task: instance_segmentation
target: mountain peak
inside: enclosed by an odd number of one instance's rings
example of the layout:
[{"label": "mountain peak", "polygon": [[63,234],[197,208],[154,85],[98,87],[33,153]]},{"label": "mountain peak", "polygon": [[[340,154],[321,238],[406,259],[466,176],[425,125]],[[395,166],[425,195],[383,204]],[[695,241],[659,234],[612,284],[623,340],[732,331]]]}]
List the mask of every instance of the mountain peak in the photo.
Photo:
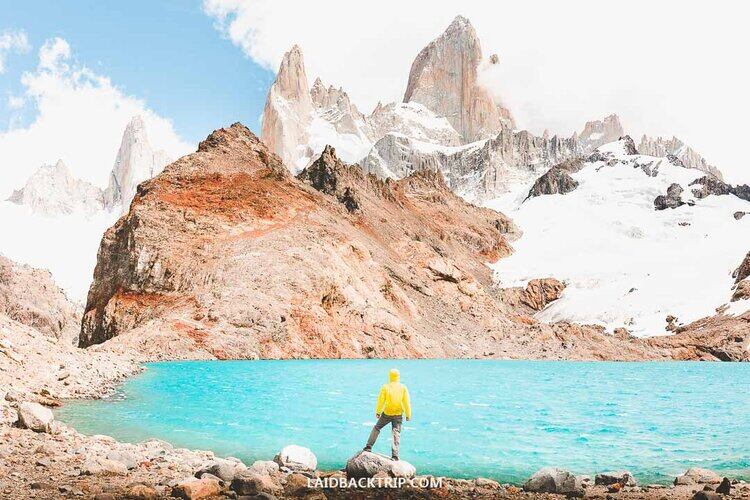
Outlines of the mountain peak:
[{"label": "mountain peak", "polygon": [[474,29],[465,17],[457,16],[444,32],[419,52],[412,65],[403,102],[419,102],[438,115],[445,117],[463,138],[466,143],[490,136],[506,126],[514,129],[514,123],[509,111],[493,98],[486,89],[478,83],[478,69],[483,57],[480,43]]}]

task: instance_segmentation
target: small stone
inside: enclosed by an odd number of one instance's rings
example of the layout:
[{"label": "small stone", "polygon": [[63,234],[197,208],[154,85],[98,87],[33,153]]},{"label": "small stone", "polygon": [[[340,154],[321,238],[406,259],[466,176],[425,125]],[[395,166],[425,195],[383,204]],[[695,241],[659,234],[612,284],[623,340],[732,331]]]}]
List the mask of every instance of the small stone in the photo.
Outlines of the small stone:
[{"label": "small stone", "polygon": [[698,491],[693,495],[692,500],[721,500],[722,496],[717,493],[709,491]]},{"label": "small stone", "polygon": [[141,483],[136,483],[128,487],[127,493],[127,497],[134,500],[150,500],[158,498],[159,496],[158,492],[151,486]]},{"label": "small stone", "polygon": [[479,477],[474,481],[477,487],[497,489],[501,487],[499,482],[486,478]]},{"label": "small stone", "polygon": [[42,481],[38,482],[32,482],[30,485],[30,489],[35,490],[48,490],[46,491],[58,490],[58,488],[54,485],[50,483],[46,482],[40,482]]},{"label": "small stone", "polygon": [[596,474],[594,483],[597,485],[611,485],[618,483],[622,486],[628,486],[633,487],[637,485],[637,482],[629,471],[615,471],[613,472],[605,472]]}]

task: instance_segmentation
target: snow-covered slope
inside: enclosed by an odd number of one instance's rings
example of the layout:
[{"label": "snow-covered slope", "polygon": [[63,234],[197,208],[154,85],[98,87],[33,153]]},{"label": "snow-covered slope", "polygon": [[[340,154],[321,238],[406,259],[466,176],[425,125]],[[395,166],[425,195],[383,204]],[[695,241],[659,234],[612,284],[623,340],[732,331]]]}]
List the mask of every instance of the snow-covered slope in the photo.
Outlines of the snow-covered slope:
[{"label": "snow-covered slope", "polygon": [[[690,183],[705,173],[679,166],[668,159],[627,153],[625,140],[601,146],[579,170],[570,174],[580,185],[568,194],[543,195],[526,199],[530,186],[522,185],[486,204],[510,216],[524,233],[514,245],[515,254],[494,264],[499,287],[523,285],[530,279],[551,276],[568,283],[562,297],[536,315],[542,321],[567,320],[605,325],[610,328],[624,327],[636,335],[665,334],[666,316],[677,316],[677,323],[684,323],[715,313],[715,309],[728,302],[733,284],[732,273],[750,247],[750,218],[735,219],[734,212],[750,210],[750,203],[732,195],[697,198],[692,194]],[[673,182],[683,187],[682,205],[675,209],[655,210],[654,199],[665,194]]]}]

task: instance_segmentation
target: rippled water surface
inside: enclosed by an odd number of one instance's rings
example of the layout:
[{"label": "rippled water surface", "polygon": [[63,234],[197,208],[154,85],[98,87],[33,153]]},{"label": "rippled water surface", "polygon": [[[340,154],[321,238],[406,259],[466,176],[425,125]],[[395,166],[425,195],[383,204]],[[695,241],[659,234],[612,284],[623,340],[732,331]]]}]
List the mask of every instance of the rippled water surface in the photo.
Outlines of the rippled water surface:
[{"label": "rippled water surface", "polygon": [[[171,362],[150,364],[143,374],[128,381],[112,400],[71,402],[58,411],[58,417],[86,433],[107,434],[128,442],[154,437],[165,439],[178,446],[213,450],[218,454],[236,456],[246,461],[271,458],[282,446],[293,443],[309,447],[316,453],[321,468],[339,468],[364,444],[373,422],[376,395],[391,366],[399,368],[413,398],[413,417],[402,433],[402,458],[413,463],[419,472],[462,477],[485,476],[518,483],[542,466],[554,465],[589,474],[608,469],[629,469],[642,481],[664,481],[691,466],[703,466],[750,479],[750,365],[710,363],[604,363],[454,360],[308,360],[294,361]],[[390,431],[384,429],[375,450],[389,454]]]}]

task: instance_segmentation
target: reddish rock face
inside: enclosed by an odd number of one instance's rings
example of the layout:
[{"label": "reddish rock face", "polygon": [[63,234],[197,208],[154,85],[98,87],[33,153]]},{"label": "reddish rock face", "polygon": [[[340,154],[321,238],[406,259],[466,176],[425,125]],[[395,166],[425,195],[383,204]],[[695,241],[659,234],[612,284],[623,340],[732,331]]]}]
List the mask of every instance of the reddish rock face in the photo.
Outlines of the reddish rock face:
[{"label": "reddish rock face", "polygon": [[[180,159],[155,178],[142,184],[130,211],[103,238],[83,323],[81,345],[89,347],[139,327],[178,339],[187,356],[254,357],[403,355],[411,357],[452,352],[440,339],[453,337],[458,345],[465,336],[464,328],[477,334],[486,329],[501,331],[508,322],[485,290],[492,280],[486,264],[512,252],[507,240],[516,234],[512,222],[500,213],[467,204],[449,191],[439,174],[424,171],[400,181],[382,181],[340,161],[331,147],[296,179],[246,127],[237,124],[210,134],[196,153]],[[452,272],[455,280],[434,273],[427,265],[438,261]]]},{"label": "reddish rock face", "polygon": [[168,166],[162,174],[141,185],[128,213],[104,234],[84,316],[80,342],[83,347],[108,341],[108,347],[140,353],[145,359],[198,359],[333,357],[486,357],[560,359],[656,359],[673,357],[673,346],[650,344],[646,341],[607,334],[602,328],[569,324],[540,324],[528,315],[558,297],[563,285],[552,279],[532,281],[518,304],[510,304],[493,284],[488,263],[509,255],[517,231],[511,220],[498,212],[470,205],[450,192],[440,174],[425,169],[398,181],[379,179],[339,160],[330,147],[297,178],[246,127],[239,124],[213,132],[193,153]]}]

